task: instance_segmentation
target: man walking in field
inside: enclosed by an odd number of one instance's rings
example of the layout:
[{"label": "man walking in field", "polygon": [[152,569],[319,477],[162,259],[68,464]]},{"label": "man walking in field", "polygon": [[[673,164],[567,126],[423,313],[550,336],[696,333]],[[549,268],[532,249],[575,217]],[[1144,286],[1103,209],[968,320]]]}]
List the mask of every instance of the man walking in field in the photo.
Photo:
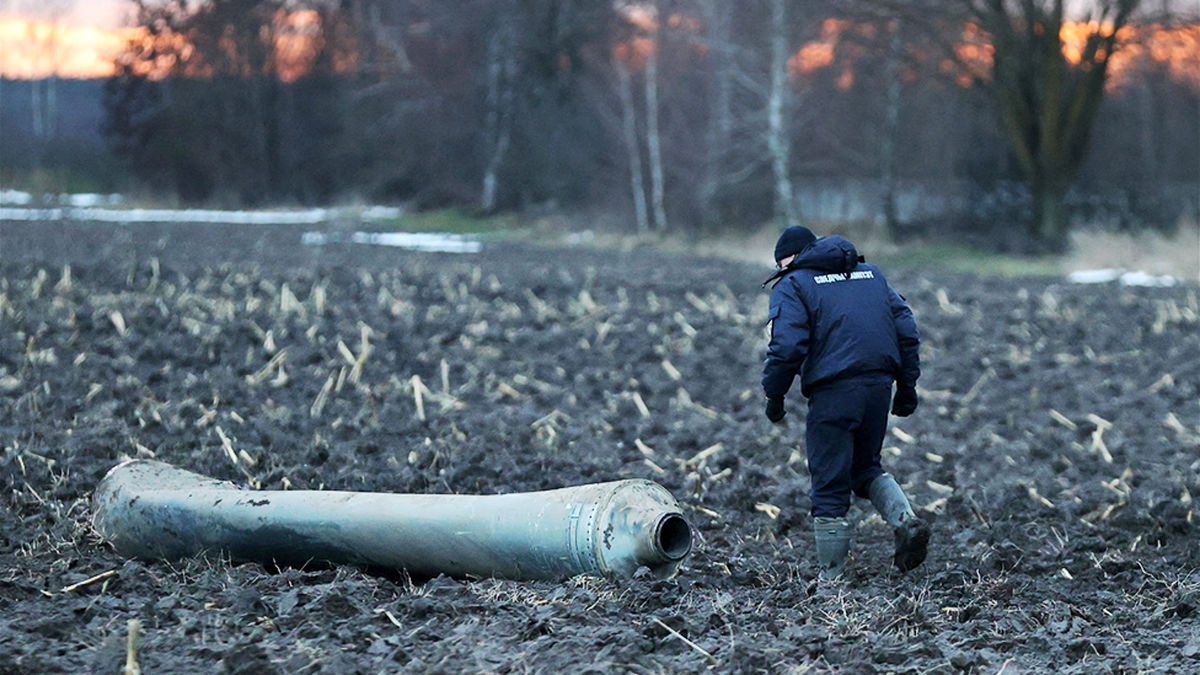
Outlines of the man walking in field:
[{"label": "man walking in field", "polygon": [[852,542],[853,525],[847,518],[852,494],[869,499],[895,533],[894,564],[905,573],[924,562],[931,529],[915,514],[898,482],[881,467],[881,450],[889,413],[910,416],[919,405],[915,385],[919,375],[919,333],[910,308],[874,265],[866,264],[852,243],[840,236],[817,238],[809,229],[793,225],[782,232],[774,253],[778,271],[762,285],[774,282],[769,305],[770,340],[762,378],[768,420],[777,424],[785,417],[784,398],[799,374],[802,395],[808,399],[806,454],[812,481],[811,496],[816,550],[821,579],[835,578],[843,571]]}]

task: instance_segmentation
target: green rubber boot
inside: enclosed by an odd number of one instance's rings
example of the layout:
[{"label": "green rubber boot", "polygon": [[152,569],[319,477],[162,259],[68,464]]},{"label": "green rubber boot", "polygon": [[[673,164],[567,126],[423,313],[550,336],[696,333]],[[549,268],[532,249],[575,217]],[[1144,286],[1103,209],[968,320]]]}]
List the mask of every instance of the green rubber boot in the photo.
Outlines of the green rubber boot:
[{"label": "green rubber boot", "polygon": [[837,578],[845,568],[852,542],[854,526],[847,518],[814,517],[814,536],[820,577],[823,581]]},{"label": "green rubber boot", "polygon": [[868,488],[870,500],[885,521],[893,527],[895,535],[894,565],[902,572],[906,572],[920,565],[925,560],[931,533],[929,526],[915,514],[900,485],[890,474],[884,473],[872,482]]}]

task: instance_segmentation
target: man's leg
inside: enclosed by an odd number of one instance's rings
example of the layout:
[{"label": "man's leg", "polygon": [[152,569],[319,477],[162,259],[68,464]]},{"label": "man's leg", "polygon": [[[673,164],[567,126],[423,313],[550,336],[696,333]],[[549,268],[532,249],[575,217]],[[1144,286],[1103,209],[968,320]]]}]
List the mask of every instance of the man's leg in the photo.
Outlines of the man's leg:
[{"label": "man's leg", "polygon": [[862,385],[863,412],[861,422],[854,431],[853,446],[853,458],[851,466],[851,483],[854,493],[862,498],[869,498],[868,488],[871,483],[884,473],[881,463],[881,450],[886,435],[891,396],[891,385],[880,382],[869,382]]},{"label": "man's leg", "polygon": [[894,528],[895,538],[894,564],[901,572],[906,572],[920,565],[926,558],[931,531],[927,523],[914,513],[903,491],[898,483],[891,475],[884,473],[870,484],[869,495],[872,502],[881,515]]},{"label": "man's leg", "polygon": [[881,468],[880,453],[885,435],[891,396],[891,387],[877,385],[870,388],[865,398],[865,408],[863,420],[855,435],[854,460],[852,466],[852,482],[855,493],[861,497],[869,499],[886,522],[893,527],[895,535],[894,564],[904,573],[920,565],[925,559],[931,534],[928,525],[915,514],[899,483]]},{"label": "man's leg", "polygon": [[853,526],[847,518],[851,497],[851,466],[853,457],[854,435],[861,403],[840,388],[826,387],[814,392],[809,402],[806,436],[806,452],[812,483],[811,497],[814,522],[814,535],[820,575],[824,579],[835,578],[843,571],[852,542]]}]

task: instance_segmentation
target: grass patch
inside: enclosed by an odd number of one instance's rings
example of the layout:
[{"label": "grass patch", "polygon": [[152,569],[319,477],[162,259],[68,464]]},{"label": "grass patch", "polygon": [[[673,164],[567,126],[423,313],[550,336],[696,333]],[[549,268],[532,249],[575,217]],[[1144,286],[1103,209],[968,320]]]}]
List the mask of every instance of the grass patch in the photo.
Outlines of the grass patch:
[{"label": "grass patch", "polygon": [[1054,276],[1063,274],[1061,257],[1052,256],[1029,257],[1000,254],[966,246],[950,244],[924,244],[919,246],[903,247],[899,250],[872,256],[886,268],[937,270],[975,274],[980,276],[1023,277]]},{"label": "grass patch", "polygon": [[489,216],[481,216],[464,209],[449,208],[426,211],[406,213],[397,218],[377,222],[380,229],[392,231],[415,232],[431,232],[478,235],[482,238],[504,238],[515,233],[521,228],[520,222],[515,216],[508,214]]}]

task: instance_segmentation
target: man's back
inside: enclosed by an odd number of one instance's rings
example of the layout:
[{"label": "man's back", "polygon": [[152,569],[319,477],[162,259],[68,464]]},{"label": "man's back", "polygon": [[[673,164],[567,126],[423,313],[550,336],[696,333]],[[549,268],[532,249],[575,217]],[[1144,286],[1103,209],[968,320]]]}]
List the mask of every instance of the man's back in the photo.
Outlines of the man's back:
[{"label": "man's back", "polygon": [[[762,382],[769,395],[784,395],[798,371],[802,377],[802,393],[807,397],[813,388],[840,379],[855,377],[905,380],[905,371],[916,369],[918,334],[911,312],[901,297],[890,288],[882,272],[876,266],[861,262],[853,245],[842,237],[830,236],[819,240],[793,261],[772,291],[769,315],[773,332]],[[917,371],[908,374],[915,383]]]}]

